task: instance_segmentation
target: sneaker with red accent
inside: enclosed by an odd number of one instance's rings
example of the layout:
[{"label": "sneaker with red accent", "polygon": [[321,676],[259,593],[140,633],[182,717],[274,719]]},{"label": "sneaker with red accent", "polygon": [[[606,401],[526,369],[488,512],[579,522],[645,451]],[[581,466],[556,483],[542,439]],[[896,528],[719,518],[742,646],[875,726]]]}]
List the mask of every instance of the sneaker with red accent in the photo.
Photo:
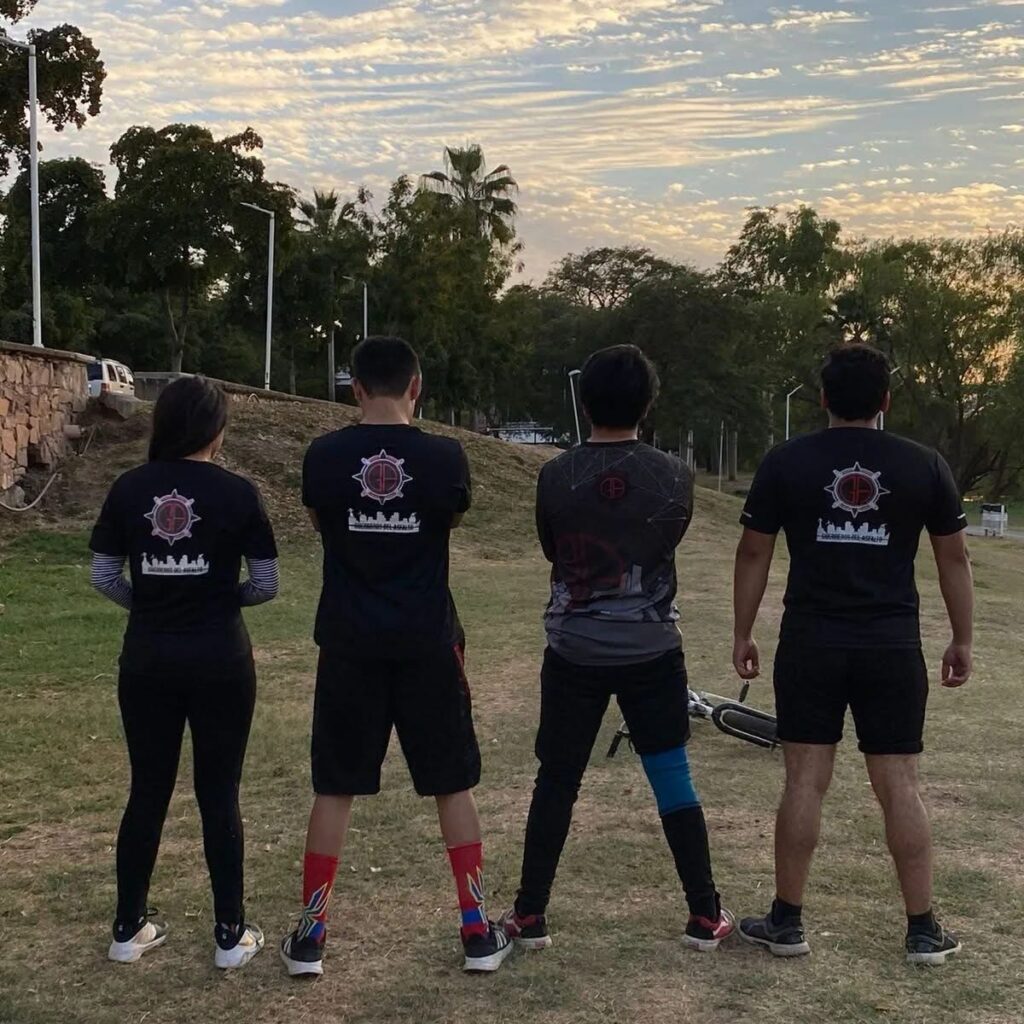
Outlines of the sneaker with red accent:
[{"label": "sneaker with red accent", "polygon": [[736,923],[734,915],[726,909],[722,908],[716,921],[703,917],[691,915],[688,921],[683,938],[684,945],[700,952],[714,952],[722,942],[736,931]]},{"label": "sneaker with red accent", "polygon": [[500,918],[498,925],[519,947],[529,950],[544,950],[553,944],[547,928],[545,915],[535,915],[519,916],[513,906]]}]

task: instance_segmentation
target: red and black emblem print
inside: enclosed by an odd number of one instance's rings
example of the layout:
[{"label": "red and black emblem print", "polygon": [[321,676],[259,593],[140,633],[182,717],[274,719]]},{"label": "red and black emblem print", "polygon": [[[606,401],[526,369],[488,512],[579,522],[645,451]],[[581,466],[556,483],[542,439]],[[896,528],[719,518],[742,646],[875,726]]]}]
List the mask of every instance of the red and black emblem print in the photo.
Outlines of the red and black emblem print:
[{"label": "red and black emblem print", "polygon": [[362,459],[362,470],[353,475],[353,479],[360,483],[362,488],[361,497],[370,498],[384,505],[389,501],[403,497],[404,486],[414,479],[404,471],[404,459],[395,458],[382,449],[378,455]]},{"label": "red and black emblem print", "polygon": [[603,474],[598,481],[598,492],[601,498],[607,501],[619,501],[625,498],[629,490],[629,485],[627,477],[619,471],[610,471]]},{"label": "red and black emblem print", "polygon": [[854,466],[841,470],[833,470],[834,480],[825,490],[833,499],[833,509],[841,509],[855,517],[869,511],[878,511],[880,498],[890,493],[880,483],[881,472],[868,471],[855,462]]},{"label": "red and black emblem print", "polygon": [[170,494],[154,498],[154,507],[145,517],[153,524],[152,535],[163,539],[173,546],[177,540],[192,538],[191,528],[202,519],[194,511],[194,500],[180,495],[175,488]]}]

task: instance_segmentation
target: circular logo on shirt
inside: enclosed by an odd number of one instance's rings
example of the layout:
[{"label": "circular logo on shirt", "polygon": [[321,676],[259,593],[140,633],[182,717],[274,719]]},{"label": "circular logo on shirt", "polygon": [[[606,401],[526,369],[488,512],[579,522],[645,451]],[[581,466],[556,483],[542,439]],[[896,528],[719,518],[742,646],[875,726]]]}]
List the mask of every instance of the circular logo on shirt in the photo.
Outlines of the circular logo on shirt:
[{"label": "circular logo on shirt", "polygon": [[879,499],[891,492],[882,487],[880,480],[881,473],[868,470],[855,463],[854,466],[841,470],[833,470],[835,480],[824,490],[832,496],[834,509],[841,509],[855,517],[862,513],[879,510]]},{"label": "circular logo on shirt", "polygon": [[202,519],[193,512],[194,500],[180,495],[175,488],[170,494],[154,498],[154,508],[144,516],[153,524],[152,536],[160,537],[172,546],[178,540],[190,538],[193,525]]},{"label": "circular logo on shirt", "polygon": [[598,482],[598,494],[607,501],[617,501],[625,498],[628,492],[628,482],[625,476],[616,472],[608,472],[601,476]]},{"label": "circular logo on shirt", "polygon": [[387,454],[383,448],[377,456],[361,459],[362,467],[359,473],[353,475],[353,479],[360,483],[362,488],[361,497],[373,499],[383,505],[389,501],[403,497],[404,485],[414,479],[404,471],[404,459],[399,459]]}]

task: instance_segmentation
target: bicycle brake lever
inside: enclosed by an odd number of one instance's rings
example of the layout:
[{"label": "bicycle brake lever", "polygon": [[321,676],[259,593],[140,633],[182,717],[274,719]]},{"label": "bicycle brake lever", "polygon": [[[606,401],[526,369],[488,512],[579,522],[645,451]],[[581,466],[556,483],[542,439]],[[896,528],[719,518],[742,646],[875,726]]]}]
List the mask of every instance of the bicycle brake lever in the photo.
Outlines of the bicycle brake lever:
[{"label": "bicycle brake lever", "polygon": [[749,693],[750,686],[750,682],[745,682],[742,687],[740,693],[739,699],[739,703],[746,703],[746,700]]}]

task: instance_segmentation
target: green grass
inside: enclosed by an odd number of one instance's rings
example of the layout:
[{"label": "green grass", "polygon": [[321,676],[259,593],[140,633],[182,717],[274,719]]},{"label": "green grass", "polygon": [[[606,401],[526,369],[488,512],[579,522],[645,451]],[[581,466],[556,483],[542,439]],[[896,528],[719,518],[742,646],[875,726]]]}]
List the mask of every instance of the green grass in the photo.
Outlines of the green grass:
[{"label": "green grass", "polygon": [[[907,968],[900,959],[901,911],[874,803],[852,742],[843,748],[807,904],[813,957],[800,963],[778,963],[734,943],[709,958],[686,953],[678,942],[684,915],[679,889],[638,760],[625,750],[612,762],[603,756],[618,718],[610,711],[587,776],[550,911],[557,945],[544,955],[515,957],[497,977],[480,979],[460,975],[453,894],[432,803],[415,798],[398,754],[391,752],[382,797],[359,803],[333,906],[336,928],[326,978],[312,985],[290,983],[271,949],[237,977],[217,976],[212,965],[210,901],[186,750],[151,893],[173,926],[167,946],[133,968],[104,961],[114,891],[112,845],[126,789],[127,765],[116,707],[116,658],[124,613],[88,592],[84,533],[31,532],[0,542],[0,980],[2,1024],[204,1024],[208,1022],[438,1022],[543,1020],[563,1024],[622,1022],[857,1022],[1015,1024],[1024,1018],[1024,965],[1016,944],[1024,909],[1020,822],[1024,802],[1018,628],[1024,585],[1024,546],[976,542],[979,595],[978,677],[962,694],[934,689],[924,773],[936,833],[938,906],[946,919],[965,933],[962,959],[933,974]],[[518,516],[521,555],[504,561],[466,541],[454,557],[454,586],[469,638],[469,669],[485,768],[478,796],[487,835],[489,908],[499,913],[514,896],[532,778],[546,568],[528,541],[528,520]],[[297,913],[305,818],[309,805],[308,741],[315,653],[309,638],[318,585],[319,553],[310,539],[285,544],[282,598],[247,615],[258,653],[260,693],[243,788],[249,912],[275,942]],[[745,913],[764,908],[771,894],[771,827],[781,780],[781,760],[696,724],[692,753],[709,820],[718,881],[730,905]],[[680,557],[683,623],[694,684],[726,695],[738,689],[729,667],[729,576],[738,501],[701,491],[696,525]],[[928,657],[935,664],[946,636],[932,569],[922,563]],[[778,567],[759,634],[768,641],[777,623],[783,566]],[[751,699],[768,705],[769,686],[759,683]]]}]

